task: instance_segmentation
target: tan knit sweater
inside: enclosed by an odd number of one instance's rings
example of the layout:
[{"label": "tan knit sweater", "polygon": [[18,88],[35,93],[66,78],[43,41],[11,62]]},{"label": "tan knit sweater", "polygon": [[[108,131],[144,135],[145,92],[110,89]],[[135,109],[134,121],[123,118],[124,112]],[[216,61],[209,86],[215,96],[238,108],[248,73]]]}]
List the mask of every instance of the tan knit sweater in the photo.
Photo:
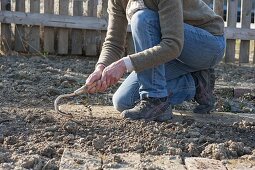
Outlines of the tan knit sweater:
[{"label": "tan knit sweater", "polygon": [[[181,53],[184,42],[184,23],[186,23],[206,30],[214,35],[224,35],[224,23],[222,18],[214,13],[202,0],[144,0],[146,7],[159,13],[159,17],[161,28],[162,37],[161,38],[161,42],[157,45],[141,52],[130,55],[130,58],[136,72],[142,71],[167,62],[177,58]],[[106,38],[98,62],[107,66],[123,57],[127,29],[126,8],[128,0],[109,0],[108,3],[109,23]]]}]

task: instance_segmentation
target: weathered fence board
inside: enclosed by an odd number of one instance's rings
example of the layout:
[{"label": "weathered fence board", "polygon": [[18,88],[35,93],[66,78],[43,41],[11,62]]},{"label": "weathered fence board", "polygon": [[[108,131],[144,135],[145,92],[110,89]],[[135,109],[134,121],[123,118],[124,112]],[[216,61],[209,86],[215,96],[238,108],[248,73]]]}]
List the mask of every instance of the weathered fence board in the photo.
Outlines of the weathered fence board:
[{"label": "weathered fence board", "polygon": [[[96,44],[97,33],[95,31],[91,30],[87,30],[86,33],[86,43],[85,43],[86,45],[85,52],[87,56],[96,56],[98,54],[97,49],[97,42]],[[96,16],[97,14],[97,2],[94,0],[88,0],[87,3],[87,16]]]},{"label": "weathered fence board", "polygon": [[[228,0],[227,3],[227,9],[228,7],[227,16],[227,28],[236,28],[237,16],[237,12],[238,0]],[[230,63],[234,63],[235,61],[235,54],[236,40],[234,39],[228,39],[227,42],[227,44],[225,58],[225,62]]]},{"label": "weathered fence board", "polygon": [[[1,40],[0,44],[1,46],[1,50],[6,51],[10,51],[12,50],[11,35],[11,25],[9,24],[2,23],[1,26],[1,37],[0,41]],[[1,11],[6,11],[6,10],[10,11],[11,9],[11,4],[10,0],[2,0],[1,3]]]},{"label": "weathered fence board", "polygon": [[[108,0],[102,0],[100,4],[99,5],[98,17],[105,20],[107,23],[108,21],[108,14],[107,10],[108,4]],[[106,31],[102,30],[101,31],[101,36],[100,51],[101,51],[103,44],[104,41],[106,37]]]},{"label": "weathered fence board", "polygon": [[[251,0],[242,0],[241,11],[241,27],[244,28],[250,28],[251,22],[251,15],[252,5]],[[249,63],[249,55],[250,45],[250,41],[245,40],[241,40],[240,48],[240,52],[239,63]]]},{"label": "weathered fence board", "polygon": [[[69,38],[68,34],[69,30],[64,28],[60,28],[58,34],[58,54],[67,54],[68,52],[68,38]],[[59,14],[62,15],[68,15],[69,7],[69,0],[62,0],[60,1],[59,2]]]},{"label": "weathered fence board", "polygon": [[[17,24],[15,27],[15,50],[21,52],[25,52],[26,50],[26,48],[24,42],[26,37],[25,36],[25,27],[26,26],[22,25]],[[19,0],[17,1],[16,2],[16,9],[15,9],[16,11],[25,12],[25,0]]]},{"label": "weathered fence board", "polygon": [[[30,13],[16,12],[4,11],[0,11],[0,22],[8,23],[12,23],[30,25],[36,25],[41,26],[39,25],[51,27],[66,28],[70,28],[98,30],[106,30],[107,28],[107,22],[103,19],[98,18],[94,17],[78,16],[66,16],[60,15],[44,14]],[[79,22],[82,20],[84,22]]]},{"label": "weathered fence board", "polygon": [[224,15],[224,0],[215,0],[213,4],[213,8],[215,12],[219,15],[223,17]]},{"label": "weathered fence board", "polygon": [[[40,28],[41,27],[37,26],[32,25],[30,28],[30,31],[28,37],[29,35],[29,52],[36,53],[40,52]],[[33,13],[40,13],[40,0],[30,0],[30,12]]]},{"label": "weathered fence board", "polygon": [[234,41],[236,44],[236,39],[246,40],[247,41],[254,40],[255,38],[255,30],[246,28],[235,28],[227,27],[229,28],[225,28],[225,35],[228,40],[229,38],[228,42],[230,41]]},{"label": "weathered fence board", "polygon": [[[53,47],[55,47],[54,38],[55,40],[54,28],[48,27],[44,27],[44,52],[49,53],[53,53],[55,52],[55,48]],[[54,14],[54,0],[44,0],[44,13],[53,14]]]},{"label": "weathered fence board", "polygon": [[[83,30],[79,29],[72,29],[72,44],[71,53],[76,55],[80,55],[82,54],[83,44]],[[73,15],[76,16],[82,16],[83,14],[83,1],[73,1]]]}]

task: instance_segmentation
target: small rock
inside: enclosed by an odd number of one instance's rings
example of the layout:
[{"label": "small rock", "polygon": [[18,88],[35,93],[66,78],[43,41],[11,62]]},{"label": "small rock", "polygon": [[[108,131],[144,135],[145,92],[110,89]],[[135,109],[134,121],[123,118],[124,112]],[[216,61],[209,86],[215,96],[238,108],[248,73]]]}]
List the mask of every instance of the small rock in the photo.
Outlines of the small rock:
[{"label": "small rock", "polygon": [[55,159],[52,159],[50,160],[43,166],[42,170],[56,170],[59,168],[56,166]]},{"label": "small rock", "polygon": [[45,137],[50,137],[54,136],[54,133],[52,132],[47,132],[42,135]]},{"label": "small rock", "polygon": [[47,127],[46,126],[45,131],[54,132],[58,130],[59,128],[59,126],[55,125],[53,126]]},{"label": "small rock", "polygon": [[9,136],[4,139],[4,144],[9,145],[15,145],[17,142],[17,138],[14,136]]},{"label": "small rock", "polygon": [[182,151],[180,148],[169,147],[168,150],[169,154],[172,155],[181,155]]},{"label": "small rock", "polygon": [[114,147],[109,147],[109,148],[112,154],[113,153],[119,153],[123,152],[123,148],[118,146],[112,146]]},{"label": "small rock", "polygon": [[105,147],[104,146],[105,139],[101,137],[98,138],[94,139],[92,142],[93,147],[97,150],[99,150]]},{"label": "small rock", "polygon": [[48,145],[44,147],[40,152],[41,155],[44,156],[49,157],[47,158],[52,158],[56,155],[56,151],[55,150],[52,146]]},{"label": "small rock", "polygon": [[109,164],[105,164],[101,167],[104,169],[117,169],[122,168],[120,167],[122,166],[117,163],[107,163]]},{"label": "small rock", "polygon": [[53,117],[49,115],[41,115],[40,118],[40,122],[43,123],[54,123],[55,121],[54,117]]},{"label": "small rock", "polygon": [[255,161],[255,155],[249,155],[248,158],[249,161]]},{"label": "small rock", "polygon": [[78,164],[84,164],[84,160],[80,159],[74,159],[74,163],[75,162]]},{"label": "small rock", "polygon": [[47,87],[47,92],[50,96],[54,96],[59,95],[61,94],[60,90],[59,90],[56,88],[52,86],[48,88]]},{"label": "small rock", "polygon": [[192,143],[191,142],[188,146],[188,150],[191,155],[192,156],[196,156],[196,157],[200,156],[200,152],[196,144]]},{"label": "small rock", "polygon": [[88,155],[93,155],[93,151],[91,150],[87,150]]},{"label": "small rock", "polygon": [[[244,153],[244,144],[241,142],[234,142],[230,141],[228,142],[229,146],[229,150],[232,151],[236,152],[237,154],[237,156],[242,156]],[[234,155],[231,155],[235,157],[236,157],[235,153]]]},{"label": "small rock", "polygon": [[58,154],[62,155],[64,151],[64,148],[59,148],[57,151]]},{"label": "small rock", "polygon": [[202,152],[201,155],[203,157],[213,158],[219,160],[226,159],[228,158],[226,146],[225,148],[224,144],[220,143],[222,144],[210,144],[207,146],[205,148]]},{"label": "small rock", "polygon": [[36,120],[40,119],[40,116],[39,115],[35,115],[29,114],[31,115],[27,115],[25,119],[26,122],[31,123],[35,121]]},{"label": "small rock", "polygon": [[62,88],[68,88],[72,87],[72,83],[66,80],[62,82],[60,86]]},{"label": "small rock", "polygon": [[69,122],[66,122],[64,126],[64,131],[65,129],[68,133],[72,134],[75,134],[77,131],[78,126],[77,123],[76,123],[72,121],[67,121]]},{"label": "small rock", "polygon": [[8,155],[9,154],[5,153],[0,152],[0,164],[6,162],[8,159]]},{"label": "small rock", "polygon": [[196,131],[190,131],[189,133],[188,131],[187,137],[193,138],[197,138],[201,136],[200,132]]},{"label": "small rock", "polygon": [[252,148],[250,147],[244,147],[243,150],[244,150],[244,154],[251,154],[252,152]]},{"label": "small rock", "polygon": [[123,161],[119,155],[114,155],[113,160],[114,162],[118,163],[122,163]]},{"label": "small rock", "polygon": [[28,169],[32,169],[33,168],[36,161],[37,161],[35,157],[28,157],[30,158],[25,158],[20,160],[20,165],[24,168]]},{"label": "small rock", "polygon": [[0,134],[0,144],[3,144],[4,142],[4,138],[3,134]]}]

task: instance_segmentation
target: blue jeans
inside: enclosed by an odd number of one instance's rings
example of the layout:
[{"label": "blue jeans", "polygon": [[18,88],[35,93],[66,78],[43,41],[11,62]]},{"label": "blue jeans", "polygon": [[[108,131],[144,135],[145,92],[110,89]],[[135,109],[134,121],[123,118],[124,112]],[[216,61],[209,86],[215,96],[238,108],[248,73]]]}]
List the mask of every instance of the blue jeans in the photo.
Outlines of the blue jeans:
[{"label": "blue jeans", "polygon": [[[171,105],[179,104],[186,100],[190,100],[194,97],[196,90],[194,81],[192,77],[191,72],[205,69],[212,68],[222,60],[225,49],[225,40],[224,36],[215,36],[205,30],[186,24],[184,24],[184,46],[181,55],[177,58],[164,64],[137,73],[133,72],[127,77],[113,96],[113,104],[116,109],[121,112],[127,109],[133,108],[137,100],[147,97],[157,97],[157,98],[169,96]],[[131,20],[131,29],[136,52],[139,52],[159,44],[161,40],[161,35],[159,17],[157,12],[147,9],[138,11],[134,14]]]}]

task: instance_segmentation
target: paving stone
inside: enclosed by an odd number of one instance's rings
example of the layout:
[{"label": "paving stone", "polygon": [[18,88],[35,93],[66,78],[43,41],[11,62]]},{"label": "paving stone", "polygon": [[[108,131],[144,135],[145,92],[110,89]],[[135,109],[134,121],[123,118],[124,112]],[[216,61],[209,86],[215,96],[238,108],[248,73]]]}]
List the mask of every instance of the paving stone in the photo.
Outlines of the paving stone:
[{"label": "paving stone", "polygon": [[188,158],[185,158],[185,163],[187,170],[227,170],[227,169],[223,164],[222,162],[217,160],[204,158],[192,157]]},{"label": "paving stone", "polygon": [[236,98],[241,97],[245,94],[254,92],[254,89],[248,88],[242,88],[238,87],[240,88],[236,87],[238,88],[234,88],[234,97]]},{"label": "paving stone", "polygon": [[162,155],[164,156],[145,156],[145,157],[141,159],[142,166],[141,169],[155,169],[172,170],[186,170],[186,169],[183,163],[181,158],[177,156],[168,156]]},{"label": "paving stone", "polygon": [[255,121],[255,114],[243,113],[239,113],[238,116],[239,116],[253,122]]},{"label": "paving stone", "polygon": [[71,149],[65,149],[65,150],[61,159],[60,170],[84,170],[97,169],[112,170],[116,169],[121,170],[126,170],[149,169],[158,169],[167,170],[171,169],[186,170],[186,169],[182,162],[181,158],[173,156],[159,156],[145,155],[137,153],[127,153],[107,155],[102,156],[102,157],[90,155],[83,151]]},{"label": "paving stone", "polygon": [[228,160],[226,166],[228,170],[255,170],[255,161],[245,160],[240,159],[238,160]]},{"label": "paving stone", "polygon": [[82,152],[69,149],[65,149],[61,159],[60,166],[59,170],[71,170],[69,169],[76,170],[81,170],[100,169],[102,164],[101,165],[101,160],[100,158],[89,154],[85,152]]}]

